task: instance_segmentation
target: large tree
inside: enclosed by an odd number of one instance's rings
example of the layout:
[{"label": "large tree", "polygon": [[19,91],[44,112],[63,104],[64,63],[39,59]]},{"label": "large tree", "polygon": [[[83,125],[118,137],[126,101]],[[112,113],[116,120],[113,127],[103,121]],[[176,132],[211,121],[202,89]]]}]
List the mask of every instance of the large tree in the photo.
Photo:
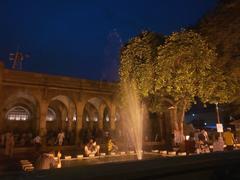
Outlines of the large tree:
[{"label": "large tree", "polygon": [[197,96],[202,102],[215,103],[213,102],[225,103],[230,101],[237,88],[235,81],[228,76],[217,62],[217,55],[214,48],[209,45],[200,35],[192,31],[183,31],[181,32],[174,33],[168,37],[164,45],[159,46],[158,51],[157,61],[154,69],[156,74],[155,79],[155,85],[154,94],[160,94],[170,98],[173,102],[172,108],[174,121],[174,129],[183,134],[183,124],[185,112],[195,100]]},{"label": "large tree", "polygon": [[200,35],[192,31],[182,31],[172,34],[166,38],[164,43],[160,40],[158,35],[154,33],[145,32],[129,41],[122,51],[121,58],[120,75],[121,83],[128,82],[132,80],[136,81],[137,89],[142,98],[147,99],[150,111],[160,112],[162,109],[161,99],[168,99],[169,104],[169,110],[171,111],[173,124],[173,129],[179,132],[179,136],[182,137],[183,133],[183,124],[185,112],[195,100],[196,97],[199,97],[203,103],[209,102],[211,103],[215,102],[224,103],[229,102],[233,94],[236,93],[236,82],[224,72],[224,69],[219,66],[217,62],[217,55],[214,48],[209,45]]},{"label": "large tree", "polygon": [[[225,69],[225,73],[229,76],[233,78],[237,78],[240,83],[240,80],[240,33],[239,29],[240,29],[240,0],[221,0],[216,8],[211,12],[206,15],[198,24],[197,31],[208,40],[208,42],[215,45],[218,55],[218,61],[221,66]],[[234,101],[228,105],[223,107],[228,110],[230,114],[236,117],[240,117],[240,110],[239,101],[240,97],[238,92]],[[231,89],[228,90],[232,91]]]}]

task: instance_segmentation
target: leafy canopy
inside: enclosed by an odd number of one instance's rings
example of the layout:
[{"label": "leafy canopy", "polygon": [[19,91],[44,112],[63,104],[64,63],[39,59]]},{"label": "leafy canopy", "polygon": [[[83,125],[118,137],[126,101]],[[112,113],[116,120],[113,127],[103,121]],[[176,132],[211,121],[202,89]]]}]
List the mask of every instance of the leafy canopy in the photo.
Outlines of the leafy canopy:
[{"label": "leafy canopy", "polygon": [[121,56],[121,60],[120,71],[119,71],[121,83],[127,82],[131,82],[133,79],[137,85],[137,89],[139,93],[142,97],[145,97],[149,95],[149,93],[153,86],[153,63],[155,60],[157,53],[157,46],[163,42],[163,37],[160,35],[156,33],[150,32],[144,31],[146,32],[143,32],[138,36],[130,40],[128,44],[126,44],[122,51]]},{"label": "leafy canopy", "polygon": [[209,102],[211,103],[215,102],[224,103],[229,102],[231,98],[236,91],[237,84],[235,80],[227,74],[221,66],[218,66],[217,59],[217,55],[214,48],[209,45],[200,35],[192,31],[184,31],[173,33],[168,37],[167,37],[164,44],[162,39],[155,33],[147,32],[143,32],[141,35],[134,38],[126,45],[122,51],[121,57],[120,76],[121,82],[126,82],[132,80],[136,82],[139,93],[144,97],[151,97],[151,99],[158,98],[167,97],[174,101],[176,104],[184,101],[190,103],[194,102],[195,97],[199,97],[203,103]]}]

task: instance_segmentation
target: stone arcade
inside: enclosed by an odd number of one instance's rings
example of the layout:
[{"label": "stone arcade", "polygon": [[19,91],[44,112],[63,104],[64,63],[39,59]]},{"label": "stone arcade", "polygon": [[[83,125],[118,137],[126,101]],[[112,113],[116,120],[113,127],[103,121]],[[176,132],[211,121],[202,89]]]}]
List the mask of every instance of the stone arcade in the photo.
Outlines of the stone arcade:
[{"label": "stone arcade", "polygon": [[[121,130],[124,122],[121,118],[116,96],[118,92],[118,87],[117,83],[113,83],[80,79],[68,77],[50,75],[30,72],[16,71],[4,68],[4,64],[0,62],[0,133],[10,129],[22,133],[30,132],[41,135],[43,137],[47,137],[49,133],[55,132],[56,133],[60,130],[71,133],[74,137],[70,145],[82,143],[81,134],[82,129],[91,130],[91,133],[105,132],[113,132],[121,137]],[[169,141],[172,133],[171,128],[172,120],[170,110],[166,108],[166,113],[158,114],[155,118],[157,123],[145,123],[144,127],[151,134],[158,134],[158,141]],[[172,106],[167,103],[166,107]]]}]

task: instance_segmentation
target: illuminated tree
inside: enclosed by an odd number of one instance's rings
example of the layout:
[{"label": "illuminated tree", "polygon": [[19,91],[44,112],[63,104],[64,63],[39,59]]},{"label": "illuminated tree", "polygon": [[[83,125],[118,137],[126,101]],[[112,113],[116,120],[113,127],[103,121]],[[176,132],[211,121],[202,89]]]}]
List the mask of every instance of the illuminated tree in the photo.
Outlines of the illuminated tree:
[{"label": "illuminated tree", "polygon": [[132,80],[136,81],[138,91],[148,102],[150,111],[160,112],[163,106],[160,99],[167,99],[171,102],[169,107],[174,125],[173,129],[180,133],[182,138],[183,132],[183,123],[186,110],[189,109],[197,96],[204,103],[226,103],[230,101],[232,97],[236,92],[237,86],[235,79],[227,75],[223,68],[217,64],[217,55],[214,48],[209,46],[209,44],[198,34],[192,31],[183,31],[172,34],[166,38],[165,43],[153,43],[156,38],[155,34],[151,33],[144,33],[140,36],[136,37],[128,43],[122,51],[120,75],[121,82]]},{"label": "illuminated tree", "polygon": [[172,107],[174,114],[175,129],[183,133],[183,124],[185,112],[195,100],[198,96],[202,102],[215,103],[213,102],[224,103],[229,102],[234,93],[236,93],[236,85],[235,81],[225,74],[224,70],[218,66],[217,59],[217,55],[214,48],[210,47],[206,41],[198,34],[191,31],[181,31],[183,32],[174,33],[168,37],[164,45],[159,46],[157,60],[155,67],[155,84],[154,94],[157,94],[165,96],[171,99],[174,103]]},{"label": "illuminated tree", "polygon": [[119,71],[121,83],[128,82],[132,81],[133,80],[136,82],[138,91],[141,96],[143,97],[147,97],[153,87],[153,62],[156,61],[157,52],[157,48],[164,40],[163,36],[160,35],[156,33],[150,32],[145,32],[147,31],[140,33],[140,35],[135,37],[128,42],[122,49],[121,58],[120,71]]}]

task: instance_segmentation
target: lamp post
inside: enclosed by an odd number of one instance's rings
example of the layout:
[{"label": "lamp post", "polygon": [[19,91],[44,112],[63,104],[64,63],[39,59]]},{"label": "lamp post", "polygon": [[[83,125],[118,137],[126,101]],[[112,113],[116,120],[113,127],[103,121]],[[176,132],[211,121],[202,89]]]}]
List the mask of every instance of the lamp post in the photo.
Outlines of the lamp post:
[{"label": "lamp post", "polygon": [[219,112],[218,103],[214,103],[216,104],[216,108],[217,118],[217,123],[220,124],[220,119]]},{"label": "lamp post", "polygon": [[217,125],[216,123],[217,128],[217,132],[219,132],[220,136],[222,136],[223,128],[223,127],[220,121],[220,117],[219,113],[218,102],[214,103],[216,104],[216,108],[217,118]]}]

